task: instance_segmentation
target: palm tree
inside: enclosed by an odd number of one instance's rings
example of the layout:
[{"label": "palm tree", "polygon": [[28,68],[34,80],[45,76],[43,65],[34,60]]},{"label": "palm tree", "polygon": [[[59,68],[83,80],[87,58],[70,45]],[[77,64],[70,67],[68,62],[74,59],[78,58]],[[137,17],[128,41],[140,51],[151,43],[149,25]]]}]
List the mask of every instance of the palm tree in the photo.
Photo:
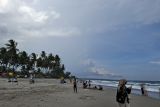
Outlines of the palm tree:
[{"label": "palm tree", "polygon": [[[0,48],[0,70],[1,68],[5,68],[9,69],[7,71],[11,70],[10,68],[12,65],[13,69],[12,67],[13,71],[16,67],[21,66],[21,73],[24,72],[25,74],[29,72],[27,71],[33,68],[33,67],[37,67],[39,70],[39,73],[45,75],[47,74],[47,76],[51,77],[52,74],[52,77],[58,77],[63,76],[66,74],[64,73],[65,69],[64,64],[61,64],[61,60],[59,56],[59,55],[52,56],[54,55],[51,53],[47,56],[45,51],[42,51],[39,58],[38,59],[36,53],[32,53],[29,57],[26,51],[19,52],[18,54],[16,53],[20,50],[17,49],[17,41],[16,43],[13,39],[9,40],[5,47]],[[44,72],[40,72],[40,71],[44,70],[42,71]],[[68,72],[67,75],[69,75]],[[47,71],[49,72],[46,72]]]},{"label": "palm tree", "polygon": [[6,48],[2,47],[1,49],[0,47],[0,61],[1,67],[3,65],[3,61],[6,53],[7,53]]},{"label": "palm tree", "polygon": [[61,60],[59,56],[60,55],[56,55],[54,59],[55,60],[55,64],[53,69],[51,73],[52,74],[54,74],[54,77],[58,78],[64,76],[64,71],[65,69],[64,65],[61,65],[60,60]]},{"label": "palm tree", "polygon": [[0,48],[0,60],[1,66],[3,66],[4,68],[4,65],[6,70],[7,67],[7,63],[8,65],[9,60],[7,52],[7,49],[5,47],[1,47],[3,48]]},{"label": "palm tree", "polygon": [[46,57],[46,53],[47,52],[43,51],[42,50],[41,55],[42,60],[44,60]]},{"label": "palm tree", "polygon": [[32,53],[31,56],[32,61],[36,61],[37,57],[38,56],[34,53]]},{"label": "palm tree", "polygon": [[37,66],[40,71],[42,66],[42,62],[43,62],[41,57],[40,56],[37,60]]},{"label": "palm tree", "polygon": [[28,55],[26,51],[23,51],[18,54],[19,56],[19,63],[22,65],[26,65],[28,61]]},{"label": "palm tree", "polygon": [[46,53],[47,52],[43,51],[41,53],[42,64],[41,67],[44,73],[45,71],[46,73],[47,65],[47,58]]},{"label": "palm tree", "polygon": [[49,70],[53,69],[55,66],[55,58],[52,54],[51,52],[48,56],[48,60],[49,64],[48,63],[49,69]]},{"label": "palm tree", "polygon": [[26,51],[23,51],[18,54],[19,56],[18,60],[19,58],[19,62],[18,62],[20,66],[21,64],[21,71],[23,75],[26,75],[27,74],[26,71],[27,73],[26,68],[28,64],[29,60],[28,53],[27,55]]},{"label": "palm tree", "polygon": [[70,78],[71,72],[66,72],[65,74],[65,78]]},{"label": "palm tree", "polygon": [[7,41],[10,43],[5,44],[7,47],[7,51],[10,56],[9,55],[10,61],[10,63],[13,67],[13,71],[14,69],[14,67],[17,61],[17,50],[18,52],[17,45],[18,45],[16,41],[15,43],[15,41],[11,39],[12,40]]},{"label": "palm tree", "polygon": [[35,68],[36,67],[37,55],[34,53],[33,53],[29,56],[31,56],[31,60],[30,58],[32,65],[32,67]]},{"label": "palm tree", "polygon": [[62,64],[61,69],[63,72],[65,69],[65,68],[64,64]]},{"label": "palm tree", "polygon": [[60,59],[59,55],[56,55],[55,58],[56,66],[60,66]]}]

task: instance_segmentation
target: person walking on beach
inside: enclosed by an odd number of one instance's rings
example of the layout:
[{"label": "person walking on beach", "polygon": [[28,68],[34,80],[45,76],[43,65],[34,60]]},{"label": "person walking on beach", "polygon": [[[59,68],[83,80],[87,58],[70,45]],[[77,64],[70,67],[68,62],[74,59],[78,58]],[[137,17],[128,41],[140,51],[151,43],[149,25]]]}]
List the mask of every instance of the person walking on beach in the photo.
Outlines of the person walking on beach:
[{"label": "person walking on beach", "polygon": [[77,93],[77,84],[76,77],[73,82],[73,88],[75,93]]},{"label": "person walking on beach", "polygon": [[129,92],[131,92],[131,88],[128,88],[125,86],[127,82],[125,79],[123,79],[119,81],[119,84],[117,89],[116,100],[118,103],[118,107],[130,107],[129,97],[128,96]]},{"label": "person walking on beach", "polygon": [[147,91],[145,87],[145,84],[141,84],[141,91],[142,95],[147,96],[148,96]]}]

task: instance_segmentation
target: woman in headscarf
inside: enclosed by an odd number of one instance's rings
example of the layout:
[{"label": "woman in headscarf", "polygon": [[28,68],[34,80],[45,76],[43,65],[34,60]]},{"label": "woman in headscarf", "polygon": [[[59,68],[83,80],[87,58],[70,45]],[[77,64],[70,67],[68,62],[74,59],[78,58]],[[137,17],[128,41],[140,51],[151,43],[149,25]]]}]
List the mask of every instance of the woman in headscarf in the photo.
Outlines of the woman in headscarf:
[{"label": "woman in headscarf", "polygon": [[131,92],[131,88],[127,88],[125,85],[127,84],[127,81],[124,79],[123,79],[119,81],[119,84],[117,89],[116,100],[118,103],[118,107],[130,107],[128,94],[132,93]]}]

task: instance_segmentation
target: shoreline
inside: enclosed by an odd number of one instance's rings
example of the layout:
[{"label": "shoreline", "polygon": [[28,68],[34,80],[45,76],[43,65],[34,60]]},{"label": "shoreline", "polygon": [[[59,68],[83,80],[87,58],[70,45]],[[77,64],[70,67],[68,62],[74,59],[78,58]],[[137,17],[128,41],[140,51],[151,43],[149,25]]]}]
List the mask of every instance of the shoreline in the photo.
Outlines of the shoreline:
[{"label": "shoreline", "polygon": [[[29,84],[29,79],[19,79],[18,78],[19,82],[18,84],[14,83],[8,83],[6,79],[0,79],[0,107],[28,107],[79,107],[107,107],[105,106],[112,107],[116,107],[117,103],[115,99],[116,91],[112,89],[106,88],[104,90],[100,91],[101,90],[84,89],[82,88],[82,84],[78,83],[78,93],[74,93],[73,91],[73,87],[72,83],[67,82],[66,84],[60,84],[60,80],[58,79],[35,79],[35,84]],[[158,100],[147,97],[135,95],[131,94],[131,107],[159,107],[160,103],[160,101]]]},{"label": "shoreline", "polygon": [[[141,89],[140,84],[144,83],[145,85],[146,83],[146,89],[147,87],[146,91],[148,92],[148,97],[151,97],[156,99],[160,99],[160,91],[159,93],[160,89],[159,91],[160,85],[160,84],[159,80],[157,84],[156,82],[158,81],[128,81],[127,87],[128,87],[132,86],[132,94],[141,95],[141,91],[140,87]],[[103,79],[94,79],[96,80],[91,79],[91,81],[92,86],[93,85],[98,85],[96,86],[100,85],[107,88],[117,89],[118,81],[117,79],[117,81],[113,80]],[[87,79],[83,80],[85,79],[80,79],[82,82],[82,80],[87,81],[89,81],[90,79]],[[154,83],[149,83],[149,82],[153,82]]]},{"label": "shoreline", "polygon": [[[160,100],[160,96],[158,92],[146,91],[148,92],[148,96],[144,96],[144,97],[150,97],[151,98]],[[141,96],[142,96],[144,95],[141,95],[141,91],[137,89],[132,89],[131,94]],[[115,90],[118,89],[116,87],[106,86],[104,86],[105,90],[107,88]]]}]

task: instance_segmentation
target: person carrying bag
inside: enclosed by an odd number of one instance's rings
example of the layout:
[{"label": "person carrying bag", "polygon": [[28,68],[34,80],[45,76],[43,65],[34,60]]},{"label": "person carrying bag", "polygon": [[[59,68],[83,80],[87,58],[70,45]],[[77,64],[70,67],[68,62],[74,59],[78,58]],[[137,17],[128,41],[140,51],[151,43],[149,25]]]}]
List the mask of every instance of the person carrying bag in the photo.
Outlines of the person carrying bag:
[{"label": "person carrying bag", "polygon": [[128,94],[132,93],[131,92],[131,88],[128,88],[125,86],[127,82],[125,79],[123,79],[119,81],[119,84],[117,89],[116,100],[118,103],[118,107],[130,107],[130,103]]}]

